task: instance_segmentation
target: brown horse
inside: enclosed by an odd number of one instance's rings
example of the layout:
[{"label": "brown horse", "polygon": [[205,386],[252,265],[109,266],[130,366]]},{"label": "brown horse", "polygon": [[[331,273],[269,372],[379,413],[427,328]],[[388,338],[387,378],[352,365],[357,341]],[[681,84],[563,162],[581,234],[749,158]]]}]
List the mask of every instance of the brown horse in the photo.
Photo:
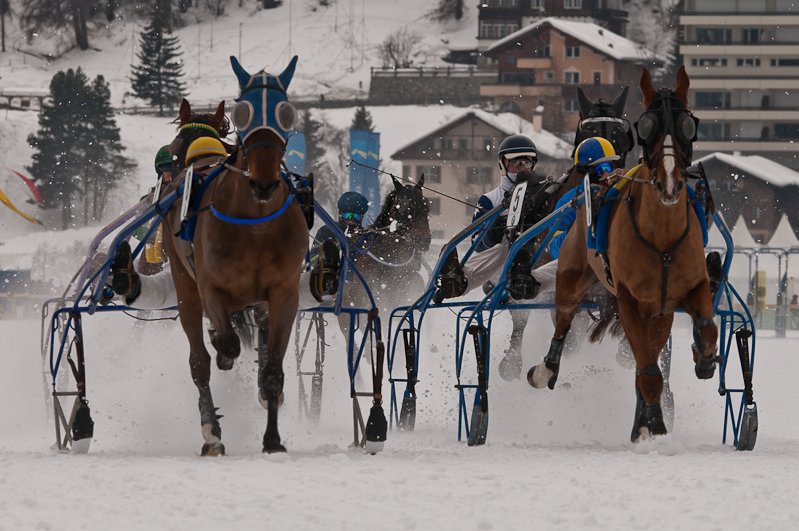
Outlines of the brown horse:
[{"label": "brown horse", "polygon": [[[190,370],[200,395],[199,405],[204,443],[201,455],[224,455],[220,426],[209,387],[211,362],[203,340],[202,317],[205,311],[216,332],[211,341],[217,352],[217,366],[223,370],[231,369],[240,352],[240,342],[230,322],[231,311],[254,307],[259,336],[259,396],[268,409],[268,420],[263,442],[263,452],[283,452],[277,425],[279,397],[282,393],[284,376],[282,364],[298,304],[298,287],[302,263],[308,247],[307,226],[300,206],[292,197],[289,185],[280,175],[280,165],[286,143],[286,136],[296,114],[285,93],[296,67],[296,56],[280,76],[272,76],[262,72],[251,76],[244,71],[235,59],[230,58],[240,84],[241,95],[231,114],[239,136],[239,151],[232,168],[223,170],[207,189],[198,208],[193,243],[175,236],[181,225],[180,208],[171,209],[165,219],[166,248],[172,265],[172,274],[177,292],[181,323],[190,343]],[[183,162],[191,135],[211,133],[208,128],[199,126],[187,103],[180,110],[181,133],[171,149],[174,161]],[[217,132],[224,122],[224,106],[206,122]],[[171,190],[185,179],[185,174],[175,178]]]},{"label": "brown horse", "polygon": [[657,92],[645,67],[639,82],[647,109],[637,124],[640,142],[644,145],[645,161],[632,176],[621,197],[613,206],[608,236],[608,248],[604,257],[586,247],[586,220],[584,206],[577,213],[577,219],[563,242],[558,265],[556,299],[556,326],[549,352],[542,363],[530,369],[527,380],[534,388],[554,387],[558,374],[561,348],[579,303],[590,286],[599,280],[618,297],[619,317],[634,354],[637,368],[635,381],[637,404],[631,441],[667,433],[660,405],[663,377],[656,361],[670,334],[675,310],[681,309],[693,317],[695,342],[693,346],[696,375],[702,380],[713,376],[718,358],[716,354],[718,331],[712,319],[712,300],[699,221],[687,198],[684,170],[690,163],[697,122],[687,109],[688,77],[682,66],[678,71],[676,90],[664,88]]}]

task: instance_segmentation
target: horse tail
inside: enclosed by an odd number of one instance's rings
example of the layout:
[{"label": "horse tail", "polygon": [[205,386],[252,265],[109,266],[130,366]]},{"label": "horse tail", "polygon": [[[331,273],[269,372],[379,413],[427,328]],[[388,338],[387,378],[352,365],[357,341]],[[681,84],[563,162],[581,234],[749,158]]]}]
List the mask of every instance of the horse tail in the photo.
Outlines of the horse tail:
[{"label": "horse tail", "polygon": [[618,316],[618,299],[600,285],[601,289],[589,294],[589,302],[595,302],[599,308],[599,319],[594,324],[589,327],[589,343],[595,343],[601,342],[605,335],[609,332],[612,338],[622,338],[624,335],[624,331]]},{"label": "horse tail", "polygon": [[256,326],[252,311],[248,309],[243,309],[231,312],[230,317],[233,327],[242,343],[242,346],[247,349],[254,349],[255,333]]}]

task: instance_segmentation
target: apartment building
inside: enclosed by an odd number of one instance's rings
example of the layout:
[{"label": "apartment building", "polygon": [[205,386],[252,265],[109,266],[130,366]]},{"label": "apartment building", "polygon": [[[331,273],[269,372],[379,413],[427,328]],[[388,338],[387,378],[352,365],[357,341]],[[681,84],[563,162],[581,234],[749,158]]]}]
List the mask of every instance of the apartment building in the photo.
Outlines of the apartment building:
[{"label": "apartment building", "polygon": [[799,169],[799,34],[799,4],[794,0],[682,0],[680,52],[691,80],[689,101],[701,121],[694,149],[697,158],[716,151],[733,151],[745,155],[759,155],[794,169]]}]

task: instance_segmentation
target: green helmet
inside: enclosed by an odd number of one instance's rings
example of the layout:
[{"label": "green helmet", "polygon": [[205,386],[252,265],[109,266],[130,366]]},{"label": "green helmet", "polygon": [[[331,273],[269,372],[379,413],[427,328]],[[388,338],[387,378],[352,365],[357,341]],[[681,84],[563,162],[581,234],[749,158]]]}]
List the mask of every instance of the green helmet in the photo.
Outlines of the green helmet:
[{"label": "green helmet", "polygon": [[[159,150],[156,156],[155,161],[155,168],[158,172],[166,170],[167,171],[171,171],[172,158],[168,150],[168,146],[162,146]],[[167,168],[161,167],[163,166],[170,166]]]}]

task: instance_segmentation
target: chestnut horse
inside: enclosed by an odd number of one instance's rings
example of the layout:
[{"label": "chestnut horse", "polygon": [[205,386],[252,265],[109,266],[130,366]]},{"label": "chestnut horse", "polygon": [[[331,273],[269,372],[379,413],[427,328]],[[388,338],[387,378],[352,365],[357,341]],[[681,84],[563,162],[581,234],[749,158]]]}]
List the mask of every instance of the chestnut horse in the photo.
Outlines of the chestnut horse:
[{"label": "chestnut horse", "polygon": [[[177,292],[181,323],[190,343],[190,367],[193,380],[200,393],[199,405],[204,443],[201,455],[224,455],[220,426],[210,390],[211,359],[203,341],[202,317],[204,311],[216,331],[211,343],[217,352],[217,367],[228,371],[240,353],[240,341],[230,322],[231,311],[254,307],[259,337],[259,396],[269,413],[263,441],[263,452],[284,452],[278,430],[278,407],[284,380],[282,364],[298,304],[298,288],[302,263],[308,247],[308,234],[304,215],[280,169],[288,132],[293,125],[296,112],[287,99],[286,90],[293,76],[297,59],[296,55],[282,74],[274,77],[262,71],[250,76],[232,56],[231,62],[238,79],[241,95],[231,114],[239,139],[239,147],[235,162],[224,169],[208,187],[196,212],[196,226],[193,243],[175,236],[181,225],[180,208],[171,208],[166,217],[165,243]],[[180,119],[181,133],[169,150],[180,167],[192,136],[212,134],[225,123],[223,105],[210,119],[207,127],[198,126],[189,106],[181,105]],[[185,174],[175,179],[170,190],[185,179]]]},{"label": "chestnut horse", "polygon": [[687,197],[684,169],[690,164],[697,121],[687,108],[689,79],[683,67],[679,67],[676,90],[665,88],[655,91],[649,73],[644,67],[640,83],[646,110],[637,124],[639,139],[644,148],[644,164],[639,167],[612,208],[605,259],[611,275],[607,275],[602,256],[586,247],[586,219],[584,206],[577,213],[577,218],[561,247],[557,275],[556,304],[556,326],[549,352],[542,363],[530,369],[527,380],[534,388],[554,387],[558,374],[562,345],[580,301],[590,286],[599,280],[618,297],[619,318],[636,360],[635,383],[637,404],[631,441],[667,433],[660,404],[663,379],[657,360],[670,334],[675,310],[681,309],[693,317],[695,373],[699,379],[710,379],[715,372],[718,331],[713,319],[710,284],[706,268],[702,230],[696,214]]}]

